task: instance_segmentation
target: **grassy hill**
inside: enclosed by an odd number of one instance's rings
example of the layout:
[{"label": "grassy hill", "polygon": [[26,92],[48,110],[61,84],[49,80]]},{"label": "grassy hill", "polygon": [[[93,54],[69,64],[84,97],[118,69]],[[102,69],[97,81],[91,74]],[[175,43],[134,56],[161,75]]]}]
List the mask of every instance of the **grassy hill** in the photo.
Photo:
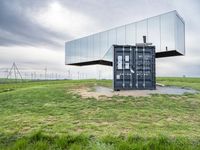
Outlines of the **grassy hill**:
[{"label": "grassy hill", "polygon": [[[121,97],[115,96],[111,98],[102,97],[102,99],[88,98],[83,98],[77,93],[70,92],[72,88],[91,87],[95,85],[112,86],[111,80],[80,80],[74,81],[70,80],[60,81],[40,81],[34,82],[30,81],[20,82],[1,80],[0,83],[0,149],[100,149],[154,149],[200,149],[200,94],[168,95],[162,95],[156,94],[149,97]],[[168,85],[174,85],[184,87],[189,87],[200,91],[200,78],[158,78],[157,82]]]}]

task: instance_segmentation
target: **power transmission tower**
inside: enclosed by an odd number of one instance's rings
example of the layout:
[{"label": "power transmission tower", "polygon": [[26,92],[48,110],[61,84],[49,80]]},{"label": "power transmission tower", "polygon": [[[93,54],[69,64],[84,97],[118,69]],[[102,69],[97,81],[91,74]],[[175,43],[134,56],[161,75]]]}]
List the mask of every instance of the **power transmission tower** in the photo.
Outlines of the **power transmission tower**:
[{"label": "power transmission tower", "polygon": [[16,81],[18,76],[19,76],[22,81],[23,79],[19,70],[16,64],[15,65],[15,61],[12,65],[12,68],[11,66],[9,73],[8,71],[7,80],[10,76],[10,79],[13,72],[14,73],[15,79]]}]

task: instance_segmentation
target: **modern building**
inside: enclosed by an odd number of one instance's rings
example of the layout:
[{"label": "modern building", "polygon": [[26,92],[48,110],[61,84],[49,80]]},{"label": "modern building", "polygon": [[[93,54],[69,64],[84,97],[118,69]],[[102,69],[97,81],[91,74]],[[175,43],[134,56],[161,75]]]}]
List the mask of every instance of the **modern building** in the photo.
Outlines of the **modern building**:
[{"label": "modern building", "polygon": [[65,42],[65,65],[75,65],[80,66],[98,64],[108,65],[112,66],[113,56],[112,45],[136,45],[136,43],[143,43],[143,36],[146,36],[147,43],[152,43],[156,48],[156,58],[165,57],[184,55],[185,53],[185,25],[184,21],[180,15],[176,11],[172,11],[167,13],[152,17],[136,22],[128,24],[114,28],[88,36],[70,41]]}]

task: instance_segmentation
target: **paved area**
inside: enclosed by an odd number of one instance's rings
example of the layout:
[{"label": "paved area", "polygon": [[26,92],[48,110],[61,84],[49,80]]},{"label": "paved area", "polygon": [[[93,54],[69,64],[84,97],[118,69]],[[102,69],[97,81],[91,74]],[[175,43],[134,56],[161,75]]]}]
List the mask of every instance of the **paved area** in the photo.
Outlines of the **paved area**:
[{"label": "paved area", "polygon": [[121,96],[132,96],[136,97],[145,96],[149,96],[152,94],[164,94],[177,95],[181,95],[185,93],[197,93],[198,91],[191,89],[187,88],[183,88],[172,86],[158,86],[157,85],[156,90],[130,90],[122,91],[124,90],[118,91],[113,91],[112,88],[109,88],[101,86],[96,86],[91,89],[89,88],[82,88],[71,90],[74,92],[78,93],[84,98],[93,97],[98,99],[104,97],[111,97],[116,95]]}]

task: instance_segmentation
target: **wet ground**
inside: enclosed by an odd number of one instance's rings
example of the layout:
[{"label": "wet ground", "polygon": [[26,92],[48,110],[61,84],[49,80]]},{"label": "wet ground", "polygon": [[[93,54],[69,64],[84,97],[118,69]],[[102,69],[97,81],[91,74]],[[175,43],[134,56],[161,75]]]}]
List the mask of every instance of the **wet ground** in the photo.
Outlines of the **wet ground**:
[{"label": "wet ground", "polygon": [[200,92],[193,89],[185,88],[184,88],[172,86],[158,86],[157,84],[156,90],[130,90],[122,91],[124,90],[118,91],[114,91],[112,90],[114,89],[101,86],[96,86],[92,88],[92,90],[89,88],[81,88],[73,90],[73,92],[79,93],[82,97],[86,98],[91,97],[97,98],[106,97],[111,97],[116,95],[121,96],[132,96],[136,97],[145,96],[149,96],[152,94],[162,94],[177,95],[181,95],[185,93],[190,93],[192,94]]},{"label": "wet ground", "polygon": [[193,94],[199,92],[193,89],[188,88],[184,88],[172,86],[158,86],[157,85],[156,90],[152,91],[149,92],[152,93],[164,94],[168,94],[172,95],[170,94],[175,95],[183,95],[185,93],[191,93]]},{"label": "wet ground", "polygon": [[192,89],[186,88],[177,87],[173,86],[158,86],[157,85],[156,90],[134,90],[122,91],[124,90],[120,91],[114,91],[110,88],[100,86],[96,86],[95,88],[96,92],[103,93],[101,94],[106,93],[119,93],[123,92],[134,93],[141,93],[139,92],[150,94],[164,94],[181,95],[185,93],[193,93],[191,94],[198,92],[198,91]]}]

